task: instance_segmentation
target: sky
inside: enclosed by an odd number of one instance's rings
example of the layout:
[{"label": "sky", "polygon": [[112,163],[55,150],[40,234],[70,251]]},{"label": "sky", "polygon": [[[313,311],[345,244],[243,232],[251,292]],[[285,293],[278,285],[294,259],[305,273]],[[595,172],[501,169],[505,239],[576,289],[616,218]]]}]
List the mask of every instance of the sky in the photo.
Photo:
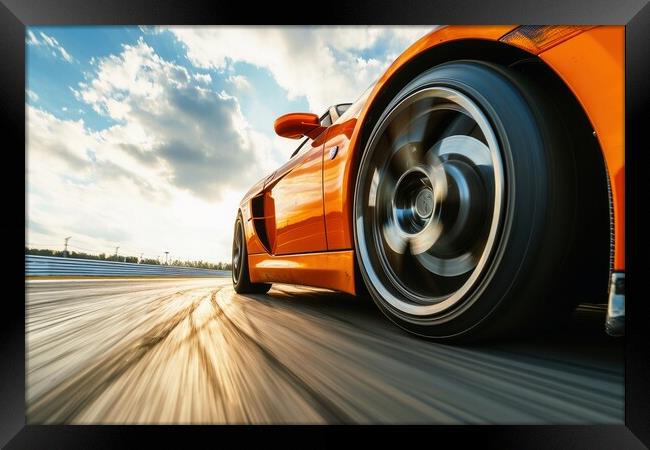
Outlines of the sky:
[{"label": "sky", "polygon": [[234,222],[239,202],[250,186],[286,161],[299,142],[275,136],[273,129],[274,118],[285,113],[309,111],[322,114],[330,105],[354,101],[409,45],[434,28],[430,27],[136,27],[28,27],[26,33],[26,246],[63,250],[64,238],[70,236],[69,250],[113,254],[118,245],[120,255],[158,258],[168,251],[172,259],[230,262]]}]

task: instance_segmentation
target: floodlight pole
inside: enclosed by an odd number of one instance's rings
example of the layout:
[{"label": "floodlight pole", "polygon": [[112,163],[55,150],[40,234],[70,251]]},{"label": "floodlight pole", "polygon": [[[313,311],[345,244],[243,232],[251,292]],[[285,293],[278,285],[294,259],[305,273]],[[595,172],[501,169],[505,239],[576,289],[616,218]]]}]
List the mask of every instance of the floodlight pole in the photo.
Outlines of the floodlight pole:
[{"label": "floodlight pole", "polygon": [[65,240],[64,249],[64,253],[63,257],[67,257],[68,253],[68,242],[71,237],[66,237]]}]

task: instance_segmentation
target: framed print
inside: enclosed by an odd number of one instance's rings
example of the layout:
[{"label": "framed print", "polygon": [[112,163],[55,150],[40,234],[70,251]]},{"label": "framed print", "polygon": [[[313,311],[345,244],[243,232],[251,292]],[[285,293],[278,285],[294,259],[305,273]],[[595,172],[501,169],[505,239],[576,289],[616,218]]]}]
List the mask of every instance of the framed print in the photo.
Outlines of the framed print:
[{"label": "framed print", "polygon": [[[265,432],[298,442],[336,442],[348,431],[423,433],[449,442],[501,448],[642,448],[649,445],[648,364],[643,302],[635,272],[639,218],[627,219],[626,205],[639,194],[634,160],[642,149],[642,118],[648,103],[647,37],[650,9],[645,1],[556,4],[552,2],[418,2],[304,6],[284,9],[271,5],[135,2],[129,6],[69,0],[57,3],[5,1],[1,9],[3,122],[8,136],[4,199],[21,213],[6,213],[7,235],[24,234],[24,266],[18,267],[19,239],[7,238],[6,282],[15,292],[7,295],[3,344],[1,436],[7,448],[116,447],[138,438],[183,443],[188,433],[209,439],[224,433],[241,440]],[[24,202],[11,194],[24,181]]]}]

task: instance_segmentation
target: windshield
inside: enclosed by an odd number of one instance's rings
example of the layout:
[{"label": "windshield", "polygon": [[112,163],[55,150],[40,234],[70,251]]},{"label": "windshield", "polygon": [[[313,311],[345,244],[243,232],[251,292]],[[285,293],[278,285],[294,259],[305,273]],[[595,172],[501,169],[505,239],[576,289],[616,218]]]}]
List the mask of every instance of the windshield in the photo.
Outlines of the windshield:
[{"label": "windshield", "polygon": [[369,96],[376,84],[378,80],[377,79],[359,96],[355,102],[348,107],[345,111],[336,121],[336,123],[340,123],[348,120],[358,115],[365,104]]}]

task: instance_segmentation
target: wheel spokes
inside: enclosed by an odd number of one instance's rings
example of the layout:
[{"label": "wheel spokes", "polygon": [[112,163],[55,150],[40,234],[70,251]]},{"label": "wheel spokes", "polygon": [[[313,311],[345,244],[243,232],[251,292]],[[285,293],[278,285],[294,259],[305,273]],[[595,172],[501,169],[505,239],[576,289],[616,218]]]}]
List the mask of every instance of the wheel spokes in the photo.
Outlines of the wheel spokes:
[{"label": "wheel spokes", "polygon": [[236,226],[235,235],[233,241],[232,264],[232,272],[236,282],[239,277],[239,273],[241,264],[241,260],[243,251],[243,236],[242,231],[240,226]]},{"label": "wheel spokes", "polygon": [[490,132],[488,121],[457,92],[450,94],[443,88],[432,88],[409,97],[394,109],[380,128],[380,134],[372,151],[374,155],[367,177],[367,211],[362,222],[370,225],[375,240],[370,243],[392,286],[417,304],[436,304],[456,294],[476,272],[494,229],[493,217],[498,188],[502,188],[504,182],[496,179],[497,171],[495,164],[496,141]]}]

